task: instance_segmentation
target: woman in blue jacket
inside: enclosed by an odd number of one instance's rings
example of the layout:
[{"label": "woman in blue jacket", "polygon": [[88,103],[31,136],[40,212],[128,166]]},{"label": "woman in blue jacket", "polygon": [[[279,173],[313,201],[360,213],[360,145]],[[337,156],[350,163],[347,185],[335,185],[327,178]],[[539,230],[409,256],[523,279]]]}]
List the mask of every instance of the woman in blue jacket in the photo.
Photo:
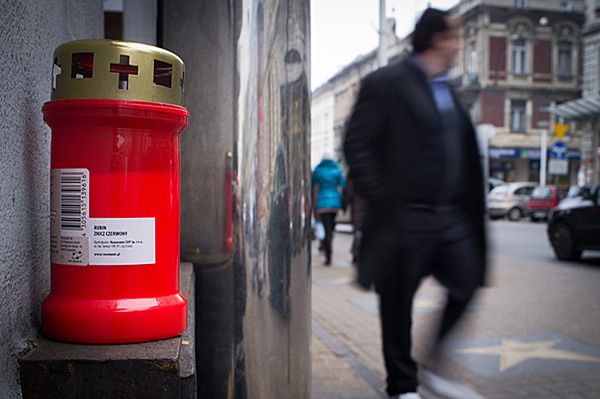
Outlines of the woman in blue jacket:
[{"label": "woman in blue jacket", "polygon": [[335,160],[335,152],[331,149],[324,151],[322,159],[315,169],[312,175],[312,189],[315,218],[323,223],[325,234],[323,245],[325,252],[325,265],[331,265],[332,242],[335,225],[335,218],[339,209],[342,207],[342,195],[345,184],[343,173],[339,165]]}]

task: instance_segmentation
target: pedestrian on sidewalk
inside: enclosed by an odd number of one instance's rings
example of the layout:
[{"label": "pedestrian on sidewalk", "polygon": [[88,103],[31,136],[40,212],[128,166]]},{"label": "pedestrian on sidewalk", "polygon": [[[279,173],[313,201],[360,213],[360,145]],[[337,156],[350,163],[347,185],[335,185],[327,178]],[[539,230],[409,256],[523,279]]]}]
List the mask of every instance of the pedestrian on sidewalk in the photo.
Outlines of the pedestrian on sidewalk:
[{"label": "pedestrian on sidewalk", "polygon": [[345,186],[345,182],[341,168],[335,159],[335,154],[332,148],[324,151],[321,162],[317,165],[312,175],[312,186],[314,214],[315,218],[323,224],[325,232],[325,237],[321,244],[325,253],[325,260],[324,264],[327,266],[331,265],[332,247],[332,243],[335,226],[335,219],[338,211],[342,206],[342,193]]},{"label": "pedestrian on sidewalk", "polygon": [[[417,22],[412,36],[413,54],[399,63],[382,68],[367,76],[362,82],[359,96],[348,124],[344,146],[345,154],[356,189],[368,201],[369,213],[360,250],[358,281],[364,287],[374,286],[379,298],[384,358],[387,374],[387,391],[390,396],[401,398],[420,398],[417,390],[419,383],[445,397],[465,399],[482,397],[468,387],[436,374],[442,346],[449,332],[456,326],[479,286],[484,283],[486,264],[486,243],[484,227],[484,192],[482,171],[474,129],[469,116],[461,106],[449,84],[447,75],[458,53],[460,20],[441,10],[428,7]],[[434,347],[418,379],[417,365],[411,356],[412,302],[422,278],[432,274],[447,289],[447,300]]]}]

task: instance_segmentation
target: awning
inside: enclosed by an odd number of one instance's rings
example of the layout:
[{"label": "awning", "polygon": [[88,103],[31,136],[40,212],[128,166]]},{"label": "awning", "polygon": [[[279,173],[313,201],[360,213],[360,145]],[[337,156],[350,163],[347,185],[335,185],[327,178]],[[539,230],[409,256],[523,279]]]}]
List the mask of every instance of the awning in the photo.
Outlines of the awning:
[{"label": "awning", "polygon": [[550,113],[569,119],[582,119],[596,116],[600,116],[600,96],[595,98],[582,98],[575,100],[569,101],[548,109]]}]

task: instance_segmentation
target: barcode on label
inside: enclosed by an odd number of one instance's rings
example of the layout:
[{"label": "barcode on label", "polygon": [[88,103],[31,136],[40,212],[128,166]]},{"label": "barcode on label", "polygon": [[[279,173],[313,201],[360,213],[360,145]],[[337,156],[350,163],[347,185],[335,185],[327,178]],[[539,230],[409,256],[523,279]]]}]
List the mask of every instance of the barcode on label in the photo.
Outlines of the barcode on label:
[{"label": "barcode on label", "polygon": [[76,231],[84,231],[87,227],[88,211],[87,207],[88,189],[88,180],[87,171],[81,170],[62,170],[60,176],[60,224],[61,230]]}]

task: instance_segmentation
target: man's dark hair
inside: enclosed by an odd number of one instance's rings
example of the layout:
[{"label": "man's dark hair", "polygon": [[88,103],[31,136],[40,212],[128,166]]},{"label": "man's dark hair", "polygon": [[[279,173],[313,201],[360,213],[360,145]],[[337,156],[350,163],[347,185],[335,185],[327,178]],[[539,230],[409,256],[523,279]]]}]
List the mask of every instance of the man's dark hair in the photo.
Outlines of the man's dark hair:
[{"label": "man's dark hair", "polygon": [[449,15],[446,11],[433,8],[427,8],[416,23],[412,36],[412,41],[413,51],[415,54],[419,54],[432,47],[432,38],[437,33],[448,31],[450,29],[446,19]]}]

